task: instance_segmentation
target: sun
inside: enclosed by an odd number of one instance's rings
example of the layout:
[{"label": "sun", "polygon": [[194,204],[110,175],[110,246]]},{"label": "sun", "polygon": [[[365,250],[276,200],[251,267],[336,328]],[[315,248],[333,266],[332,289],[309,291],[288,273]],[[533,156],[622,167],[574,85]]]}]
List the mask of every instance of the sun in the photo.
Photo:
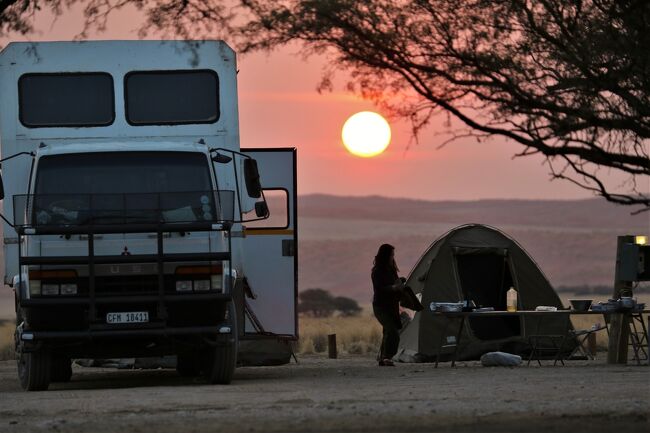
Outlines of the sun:
[{"label": "sun", "polygon": [[391,131],[390,126],[386,120],[380,115],[374,112],[364,111],[355,114],[348,118],[342,129],[342,141],[348,151],[354,155],[362,157],[372,157],[381,154],[389,146],[391,139]]}]

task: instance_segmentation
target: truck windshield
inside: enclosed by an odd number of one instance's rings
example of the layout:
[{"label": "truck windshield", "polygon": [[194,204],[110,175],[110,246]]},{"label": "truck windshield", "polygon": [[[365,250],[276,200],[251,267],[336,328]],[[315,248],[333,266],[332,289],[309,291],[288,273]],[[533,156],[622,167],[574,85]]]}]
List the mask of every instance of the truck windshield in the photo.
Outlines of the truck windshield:
[{"label": "truck windshield", "polygon": [[214,200],[208,163],[205,154],[184,152],[111,152],[107,153],[90,153],[47,156],[40,159],[37,170],[33,209],[36,224],[128,223],[173,222],[188,222],[213,220],[215,216]]}]

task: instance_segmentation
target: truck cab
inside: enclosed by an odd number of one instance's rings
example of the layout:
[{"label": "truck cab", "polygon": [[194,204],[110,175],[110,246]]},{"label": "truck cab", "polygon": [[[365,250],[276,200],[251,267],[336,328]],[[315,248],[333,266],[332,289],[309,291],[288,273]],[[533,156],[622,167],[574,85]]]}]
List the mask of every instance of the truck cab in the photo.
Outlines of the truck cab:
[{"label": "truck cab", "polygon": [[70,381],[72,359],[176,356],[178,372],[183,375],[203,375],[211,383],[230,383],[237,364],[247,363],[247,354],[271,352],[297,338],[296,293],[297,289],[295,149],[242,149],[239,142],[235,53],[222,41],[100,41],[82,42],[10,43],[0,54],[0,135],[5,283],[14,289],[16,304],[16,349],[20,382],[26,390],[46,389],[51,381]]}]

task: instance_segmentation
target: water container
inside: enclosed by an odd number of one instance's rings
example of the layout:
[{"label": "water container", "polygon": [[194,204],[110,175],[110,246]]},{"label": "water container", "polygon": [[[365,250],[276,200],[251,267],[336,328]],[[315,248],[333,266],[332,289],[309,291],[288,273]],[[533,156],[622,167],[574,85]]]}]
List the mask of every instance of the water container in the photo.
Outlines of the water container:
[{"label": "water container", "polygon": [[517,291],[513,288],[515,287],[510,287],[510,288],[507,293],[507,311],[517,311],[518,300],[518,296]]}]

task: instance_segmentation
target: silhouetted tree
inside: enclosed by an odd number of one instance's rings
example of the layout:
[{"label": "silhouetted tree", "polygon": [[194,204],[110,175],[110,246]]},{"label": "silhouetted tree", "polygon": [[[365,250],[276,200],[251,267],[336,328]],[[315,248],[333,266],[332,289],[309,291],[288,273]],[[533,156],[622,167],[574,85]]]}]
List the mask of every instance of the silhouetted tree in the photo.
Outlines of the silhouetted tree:
[{"label": "silhouetted tree", "polygon": [[362,309],[359,305],[357,301],[353,299],[345,297],[334,297],[334,303],[336,310],[340,312],[344,316],[355,316],[361,313]]},{"label": "silhouetted tree", "polygon": [[318,288],[303,290],[299,294],[299,303],[298,308],[299,312],[314,316],[315,317],[330,317],[336,308],[333,296],[328,291]]},{"label": "silhouetted tree", "polygon": [[[224,0],[65,0],[85,2],[89,26],[103,27],[111,10],[133,3],[146,13],[145,29],[172,33],[180,37],[214,36],[220,29],[238,37],[242,51],[265,50],[293,42],[302,44],[304,54],[323,54],[330,57],[319,88],[331,89],[333,73],[342,69],[350,73],[348,88],[380,104],[392,114],[412,120],[414,136],[439,113],[457,121],[458,127],[450,122],[440,146],[464,136],[482,140],[491,137],[504,137],[521,145],[521,151],[515,156],[544,155],[553,178],[570,181],[615,203],[642,206],[641,210],[650,209],[649,177],[650,173],[650,2],[642,0],[330,0],[241,0],[235,9],[225,8]],[[32,11],[36,4],[61,5],[63,0],[0,0],[0,28],[28,29],[28,24],[20,22],[22,10]],[[625,185],[612,185],[607,179],[607,172],[626,174],[628,181]]]},{"label": "silhouetted tree", "polygon": [[299,294],[299,303],[298,308],[299,312],[317,317],[329,317],[336,311],[340,312],[342,316],[353,316],[360,313],[362,309],[354,299],[343,297],[334,297],[326,290],[318,288],[303,290]]}]

